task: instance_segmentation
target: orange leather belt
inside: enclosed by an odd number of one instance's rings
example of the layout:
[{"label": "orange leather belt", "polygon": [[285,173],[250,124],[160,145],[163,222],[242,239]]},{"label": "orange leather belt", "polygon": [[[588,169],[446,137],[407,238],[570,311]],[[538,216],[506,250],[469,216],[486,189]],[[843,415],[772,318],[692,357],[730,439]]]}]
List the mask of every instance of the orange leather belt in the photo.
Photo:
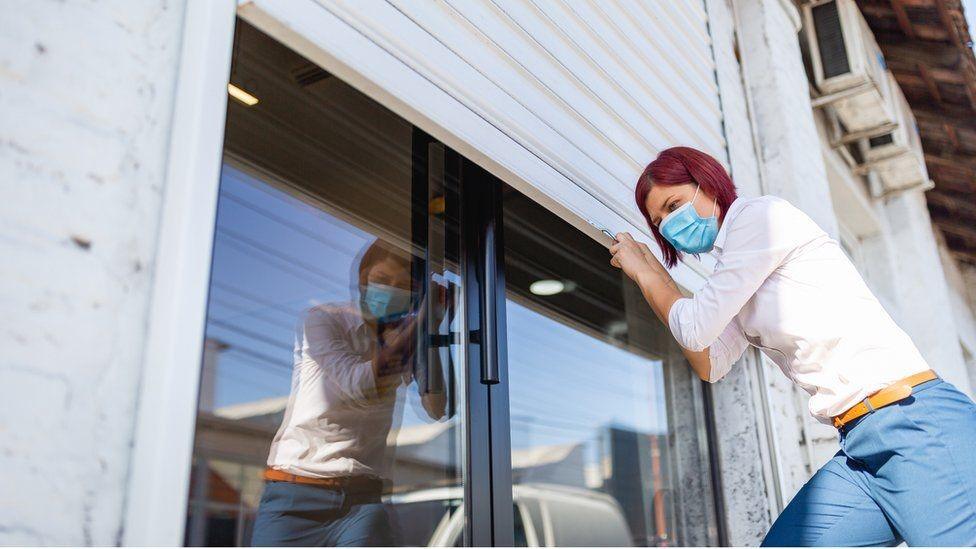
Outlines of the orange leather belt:
[{"label": "orange leather belt", "polygon": [[932,370],[927,370],[899,380],[866,398],[843,413],[833,418],[833,424],[838,429],[855,419],[875,410],[889,405],[909,397],[912,393],[912,387],[937,378],[937,374]]},{"label": "orange leather belt", "polygon": [[268,468],[263,473],[263,480],[313,485],[331,488],[358,490],[382,490],[382,480],[376,477],[363,476],[333,477],[319,478],[296,475],[282,471]]}]

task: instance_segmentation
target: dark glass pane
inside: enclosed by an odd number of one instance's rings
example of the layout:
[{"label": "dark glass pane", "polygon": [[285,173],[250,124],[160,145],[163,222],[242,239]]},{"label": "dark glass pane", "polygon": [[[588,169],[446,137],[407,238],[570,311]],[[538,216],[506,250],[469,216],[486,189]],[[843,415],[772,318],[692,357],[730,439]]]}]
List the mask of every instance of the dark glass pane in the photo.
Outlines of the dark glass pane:
[{"label": "dark glass pane", "polygon": [[[642,298],[638,289],[609,264],[608,250],[517,191],[508,188],[504,201],[505,255],[507,294],[508,363],[510,387],[514,500],[520,507],[545,509],[533,525],[537,534],[556,546],[659,546],[715,543],[715,524],[701,424],[700,390],[673,339]],[[684,505],[675,497],[680,488],[684,493]]]},{"label": "dark glass pane", "polygon": [[426,545],[444,516],[461,490],[460,381],[460,350],[446,334],[459,331],[457,180],[450,178],[449,151],[409,123],[244,22],[238,22],[230,83],[257,99],[252,105],[233,99],[229,102],[214,248],[187,531],[188,545],[247,545],[253,540],[277,545],[297,541],[304,545],[375,544]]}]

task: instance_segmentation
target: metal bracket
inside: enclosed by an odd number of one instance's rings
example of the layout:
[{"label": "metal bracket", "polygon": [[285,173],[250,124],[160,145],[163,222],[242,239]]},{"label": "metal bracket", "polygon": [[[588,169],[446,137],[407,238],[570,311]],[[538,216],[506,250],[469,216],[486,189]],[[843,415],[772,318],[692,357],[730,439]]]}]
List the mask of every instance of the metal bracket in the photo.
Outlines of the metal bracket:
[{"label": "metal bracket", "polygon": [[841,137],[830,141],[831,148],[836,148],[864,139],[868,139],[889,133],[897,129],[900,125],[896,122],[890,122],[866,130],[845,134]]},{"label": "metal bracket", "polygon": [[901,156],[913,154],[911,150],[905,150],[900,152],[872,160],[855,166],[854,170],[857,175],[864,175],[873,168],[873,167],[886,162],[895,158],[901,157]]},{"label": "metal bracket", "polygon": [[826,106],[841,100],[847,99],[865,92],[874,89],[875,85],[869,81],[847,89],[832,93],[811,98],[811,105],[814,109]]}]

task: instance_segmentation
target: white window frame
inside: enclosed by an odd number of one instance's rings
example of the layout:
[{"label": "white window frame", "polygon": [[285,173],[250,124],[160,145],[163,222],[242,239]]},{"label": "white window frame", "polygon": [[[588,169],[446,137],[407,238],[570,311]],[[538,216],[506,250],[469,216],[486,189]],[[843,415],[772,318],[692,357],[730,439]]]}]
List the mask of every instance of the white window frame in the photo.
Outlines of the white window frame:
[{"label": "white window frame", "polygon": [[155,263],[147,335],[123,520],[122,544],[128,546],[161,545],[182,546],[183,539],[205,323],[205,317],[214,230],[236,8],[235,0],[188,1],[185,6],[182,43],[173,113],[163,203]]}]

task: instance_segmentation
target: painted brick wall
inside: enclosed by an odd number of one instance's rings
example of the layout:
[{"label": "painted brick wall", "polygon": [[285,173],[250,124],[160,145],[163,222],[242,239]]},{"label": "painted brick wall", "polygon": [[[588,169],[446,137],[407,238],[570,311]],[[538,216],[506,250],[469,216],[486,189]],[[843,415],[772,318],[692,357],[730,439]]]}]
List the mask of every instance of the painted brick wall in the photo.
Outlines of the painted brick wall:
[{"label": "painted brick wall", "polygon": [[183,3],[175,0],[121,0],[101,2],[6,1],[0,24],[0,249],[0,308],[0,472],[0,544],[116,544],[119,539],[156,235],[182,23]]}]

